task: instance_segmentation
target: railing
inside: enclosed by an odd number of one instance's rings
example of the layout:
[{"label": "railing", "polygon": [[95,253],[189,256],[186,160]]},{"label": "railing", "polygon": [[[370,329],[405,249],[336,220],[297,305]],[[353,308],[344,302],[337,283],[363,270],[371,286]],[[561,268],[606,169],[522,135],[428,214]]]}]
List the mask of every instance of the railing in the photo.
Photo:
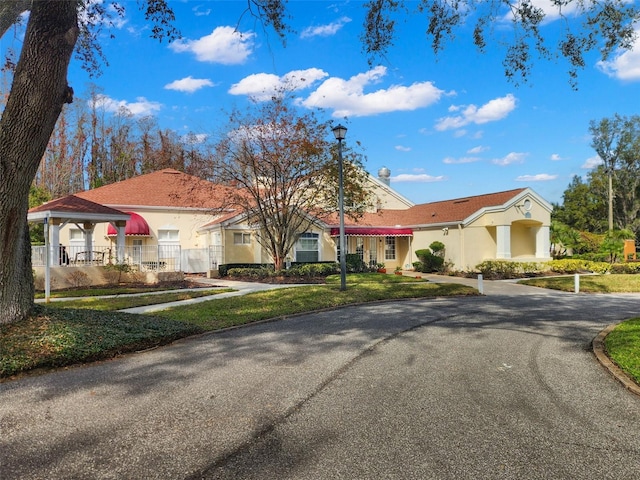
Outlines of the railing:
[{"label": "railing", "polygon": [[[51,246],[49,258],[51,266],[98,266],[112,264],[127,264],[141,271],[181,271],[181,246],[175,245],[140,246],[111,247],[96,246],[88,250],[83,246],[72,245],[68,247],[64,246],[55,247]],[[45,246],[32,246],[32,266],[41,267],[45,266]]]}]

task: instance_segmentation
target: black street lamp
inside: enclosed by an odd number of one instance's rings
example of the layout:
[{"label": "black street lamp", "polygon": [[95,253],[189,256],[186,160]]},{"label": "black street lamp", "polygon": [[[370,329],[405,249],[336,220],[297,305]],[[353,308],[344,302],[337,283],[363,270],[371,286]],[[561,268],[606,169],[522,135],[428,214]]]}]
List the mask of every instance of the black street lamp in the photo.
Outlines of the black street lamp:
[{"label": "black street lamp", "polygon": [[339,182],[339,200],[338,204],[339,210],[339,237],[340,259],[340,265],[341,281],[340,290],[342,291],[346,290],[346,247],[345,236],[344,213],[344,194],[343,171],[342,142],[345,139],[347,128],[339,124],[332,129],[335,137],[338,141]]}]

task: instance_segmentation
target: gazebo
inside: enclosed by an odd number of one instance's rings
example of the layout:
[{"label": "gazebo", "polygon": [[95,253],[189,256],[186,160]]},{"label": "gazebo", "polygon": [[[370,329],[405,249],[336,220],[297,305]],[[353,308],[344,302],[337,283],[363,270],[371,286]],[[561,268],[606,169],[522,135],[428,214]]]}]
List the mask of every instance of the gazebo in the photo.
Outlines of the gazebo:
[{"label": "gazebo", "polygon": [[116,232],[116,258],[119,263],[124,257],[125,233],[125,226],[131,215],[123,212],[73,195],[69,195],[33,208],[29,210],[27,220],[32,223],[43,223],[45,235],[45,297],[48,298],[50,289],[50,267],[60,265],[62,260],[59,236],[60,229],[69,223],[73,223],[85,233],[85,249],[89,256],[90,262],[93,242],[93,231],[96,224],[108,222],[113,226]]}]

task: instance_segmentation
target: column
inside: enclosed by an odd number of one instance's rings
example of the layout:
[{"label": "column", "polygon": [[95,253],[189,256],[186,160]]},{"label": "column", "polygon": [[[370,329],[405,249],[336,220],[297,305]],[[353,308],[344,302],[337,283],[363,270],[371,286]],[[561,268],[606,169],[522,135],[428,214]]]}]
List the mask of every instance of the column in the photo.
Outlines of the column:
[{"label": "column", "polygon": [[49,228],[50,236],[49,240],[50,256],[50,266],[56,266],[60,265],[60,249],[60,225],[61,223],[59,218],[49,218]]},{"label": "column", "polygon": [[550,249],[550,230],[549,226],[540,226],[536,233],[536,258],[548,258],[551,256]]},{"label": "column", "polygon": [[497,245],[496,258],[501,259],[511,259],[510,232],[510,225],[498,225],[496,228],[496,235]]},{"label": "column", "polygon": [[124,263],[125,255],[125,235],[126,221],[116,221],[115,226],[117,231],[116,244],[116,263],[120,264]]},{"label": "column", "polygon": [[83,228],[85,236],[85,251],[87,252],[86,257],[86,261],[90,264],[93,260],[93,230],[95,225],[92,223],[84,223]]}]

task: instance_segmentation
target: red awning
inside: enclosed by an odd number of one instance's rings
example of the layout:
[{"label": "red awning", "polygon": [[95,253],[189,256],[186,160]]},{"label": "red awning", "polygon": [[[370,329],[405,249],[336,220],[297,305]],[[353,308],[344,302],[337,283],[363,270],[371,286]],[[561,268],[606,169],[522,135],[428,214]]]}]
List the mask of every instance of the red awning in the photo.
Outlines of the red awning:
[{"label": "red awning", "polygon": [[[130,215],[130,219],[126,221],[125,234],[127,236],[150,236],[150,232],[149,227],[146,221],[143,217],[138,214],[131,212],[125,212]],[[109,224],[107,232],[107,236],[117,236],[117,230],[113,225]]]},{"label": "red awning", "polygon": [[[373,236],[377,237],[388,236],[413,236],[413,231],[409,228],[376,227],[345,227],[345,235],[350,236]],[[339,228],[331,228],[330,236],[339,236]]]}]

